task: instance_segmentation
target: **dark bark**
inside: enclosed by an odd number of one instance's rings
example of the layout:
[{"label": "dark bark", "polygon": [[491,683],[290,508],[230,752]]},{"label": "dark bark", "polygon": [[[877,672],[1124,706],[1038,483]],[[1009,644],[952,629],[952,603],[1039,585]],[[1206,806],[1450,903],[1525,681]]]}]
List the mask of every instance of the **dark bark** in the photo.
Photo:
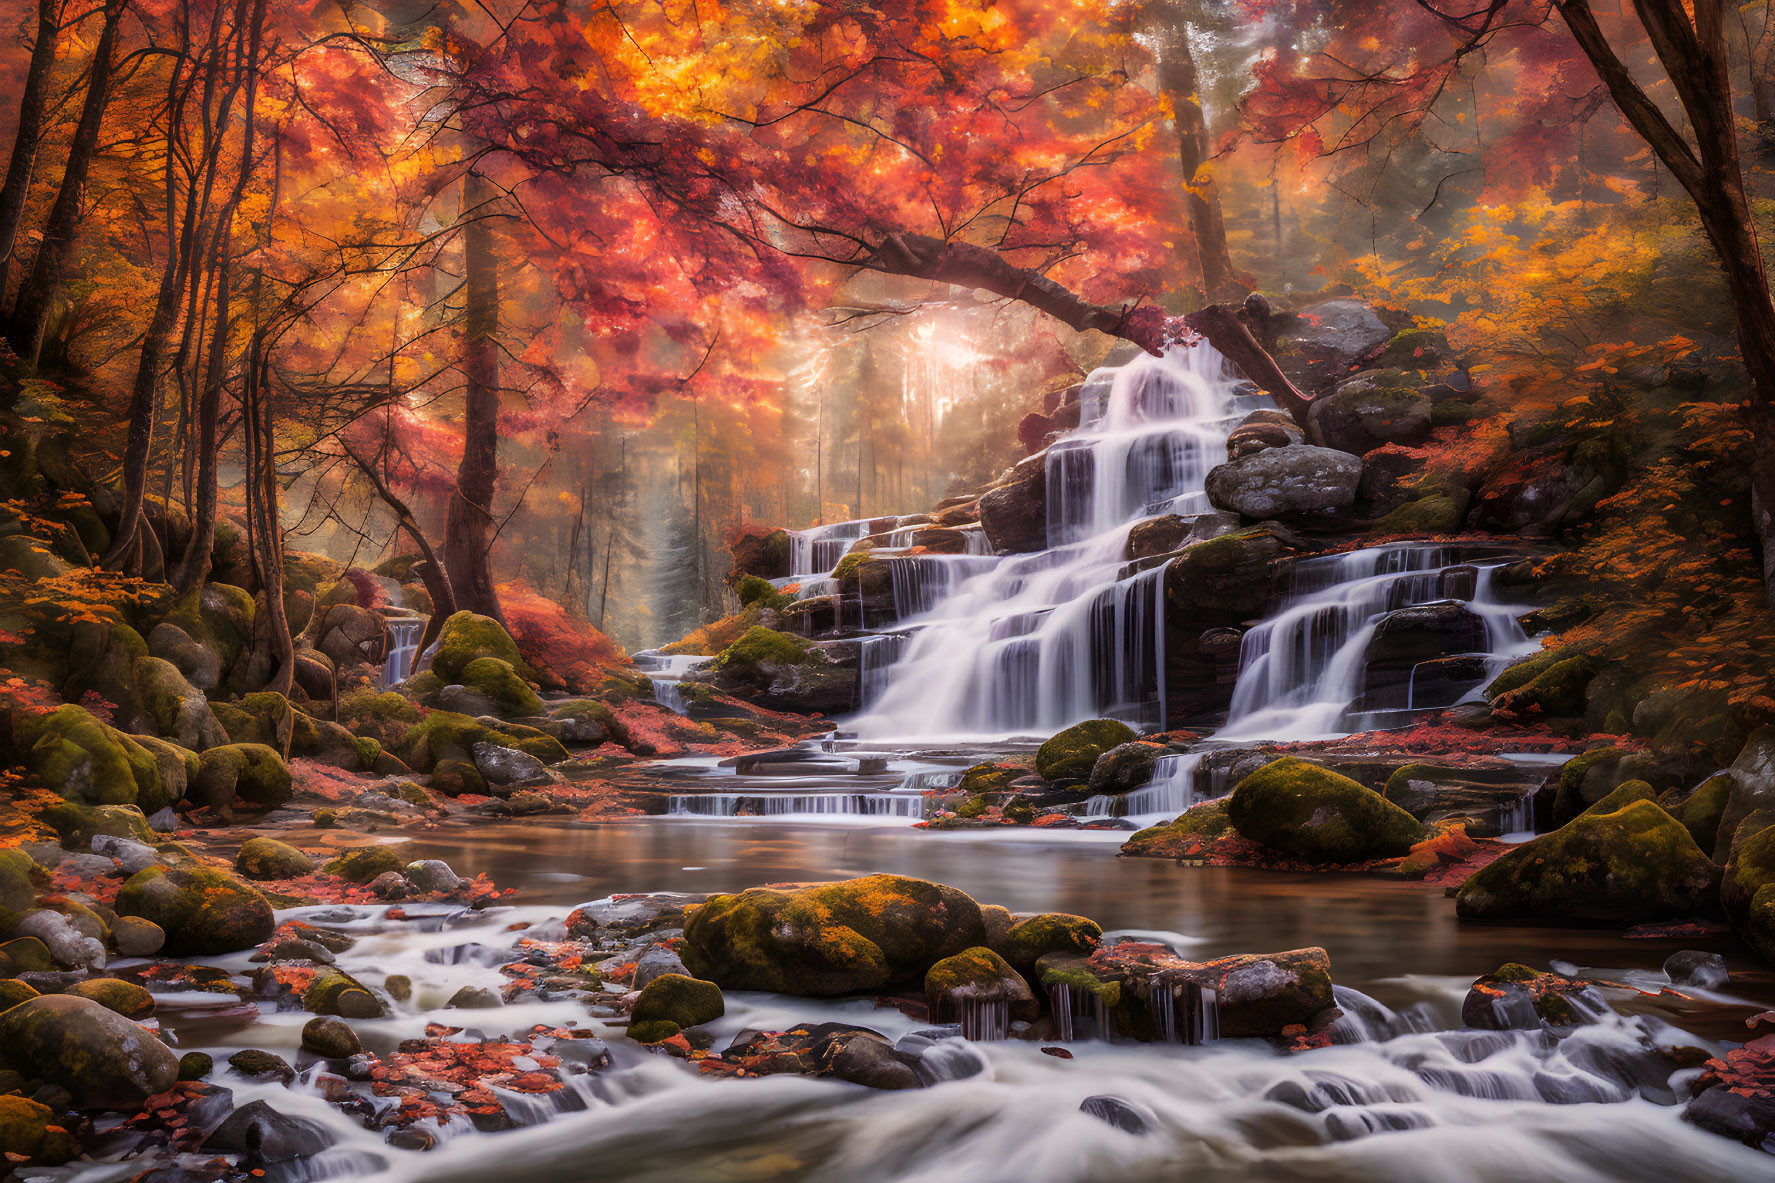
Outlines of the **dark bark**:
[{"label": "dark bark", "polygon": [[127,0],[105,0],[103,23],[92,62],[82,113],[70,146],[61,184],[43,229],[39,249],[15,302],[8,337],[15,353],[29,364],[37,364],[56,295],[68,269],[83,214],[85,188],[92,161],[97,149],[113,76],[113,63],[119,25]]},{"label": "dark bark", "polygon": [[1199,99],[1199,80],[1186,22],[1172,4],[1165,4],[1154,29],[1158,44],[1158,85],[1172,106],[1184,186],[1184,200],[1190,222],[1204,294],[1211,301],[1243,297],[1250,289],[1235,270],[1230,257],[1221,202],[1210,166],[1213,154],[1209,133]]},{"label": "dark bark", "polygon": [[465,258],[465,382],[464,447],[447,516],[443,558],[459,607],[504,622],[491,572],[490,555],[494,519],[492,506],[498,467],[498,344],[499,299],[497,265],[491,226],[493,186],[473,170],[464,178],[463,195]]},{"label": "dark bark", "polygon": [[31,182],[58,45],[58,14],[62,0],[39,0],[37,35],[20,100],[16,133],[7,173],[0,187],[0,306],[5,299],[18,232]]},{"label": "dark bark", "polygon": [[410,507],[391,488],[370,463],[361,458],[348,447],[341,445],[343,450],[371,483],[380,498],[395,514],[400,527],[406,531],[423,556],[422,562],[417,565],[421,578],[432,601],[432,613],[420,645],[422,651],[441,629],[442,622],[458,610],[453,588],[444,565],[426,537]]},{"label": "dark bark", "polygon": [[1751,479],[1753,517],[1761,546],[1766,595],[1775,607],[1775,305],[1745,191],[1733,110],[1724,6],[1717,0],[1694,0],[1692,18],[1683,5],[1657,0],[1635,0],[1634,7],[1690,124],[1692,140],[1679,131],[1641,88],[1603,34],[1587,0],[1556,0],[1559,12],[1626,119],[1691,197],[1727,280],[1741,352],[1753,389],[1748,417],[1753,436]]}]

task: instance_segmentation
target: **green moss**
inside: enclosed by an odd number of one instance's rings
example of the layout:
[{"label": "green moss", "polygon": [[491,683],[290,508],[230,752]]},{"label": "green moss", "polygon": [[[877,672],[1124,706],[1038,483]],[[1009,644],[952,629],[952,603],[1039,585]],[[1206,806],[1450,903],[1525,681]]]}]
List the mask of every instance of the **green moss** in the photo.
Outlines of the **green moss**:
[{"label": "green moss", "polygon": [[648,1020],[640,1022],[631,1022],[626,1031],[627,1037],[636,1042],[650,1045],[662,1042],[680,1034],[681,1029],[677,1024],[667,1020]]},{"label": "green moss", "polygon": [[1013,924],[1002,939],[993,946],[1007,962],[1021,973],[1032,974],[1037,960],[1050,953],[1070,953],[1087,955],[1100,945],[1102,934],[1101,925],[1087,918],[1069,914],[1047,913],[1023,919]]},{"label": "green moss", "polygon": [[956,1017],[956,1012],[969,1000],[1007,1003],[1012,1019],[1027,1021],[1039,1016],[1039,1007],[1019,971],[989,947],[975,946],[939,961],[926,972],[923,985],[928,1008],[933,1019],[940,1022]]},{"label": "green moss", "polygon": [[59,802],[39,812],[39,820],[53,828],[68,848],[89,848],[92,837],[99,835],[129,838],[151,844],[158,840],[141,810],[134,806],[84,806],[71,802]]},{"label": "green moss", "polygon": [[492,657],[506,662],[523,677],[532,677],[532,672],[524,662],[515,643],[505,629],[491,618],[464,611],[455,613],[446,620],[441,630],[431,668],[448,683],[461,683],[464,668],[477,658]]},{"label": "green moss", "polygon": [[303,994],[303,1008],[312,1013],[354,1019],[370,1019],[384,1017],[387,1013],[386,1005],[367,987],[347,973],[334,968],[328,968],[317,975]]},{"label": "green moss", "polygon": [[396,753],[411,769],[429,772],[448,759],[473,764],[473,744],[485,742],[511,747],[537,757],[546,764],[560,763],[570,758],[565,748],[558,740],[536,729],[512,724],[504,725],[497,730],[466,715],[444,711],[432,711],[407,733]]},{"label": "green moss", "polygon": [[82,1145],[64,1126],[65,1120],[47,1106],[23,1096],[0,1096],[0,1151],[19,1164],[28,1161],[43,1166],[58,1166],[80,1157]]},{"label": "green moss", "polygon": [[1558,830],[1523,843],[1470,877],[1457,894],[1457,913],[1463,917],[1492,918],[1533,916],[1622,923],[1634,923],[1696,913],[1710,906],[1719,887],[1718,871],[1682,825],[1654,803],[1640,800],[1607,814],[1586,813]]},{"label": "green moss", "polygon": [[392,690],[380,691],[367,687],[349,692],[340,699],[338,721],[354,734],[374,738],[385,748],[394,748],[421,717],[421,711],[410,699]]},{"label": "green moss", "polygon": [[1376,523],[1372,532],[1378,535],[1451,533],[1458,530],[1464,518],[1461,508],[1448,494],[1436,494],[1401,505]]},{"label": "green moss", "polygon": [[712,664],[714,669],[724,671],[755,668],[765,664],[777,666],[796,665],[810,661],[812,653],[810,643],[804,639],[755,625],[719,655]]},{"label": "green moss", "polygon": [[1202,841],[1213,841],[1236,833],[1228,815],[1226,799],[1222,799],[1197,804],[1171,822],[1155,826],[1136,832],[1121,848],[1122,854],[1139,857],[1181,858]]},{"label": "green moss", "polygon": [[1604,768],[1628,754],[1625,750],[1610,746],[1591,750],[1571,759],[1561,768],[1554,803],[1555,823],[1562,825],[1586,810],[1588,804],[1581,789],[1593,769]]},{"label": "green moss", "polygon": [[1112,1010],[1121,1003],[1121,985],[1119,981],[1102,979],[1085,969],[1076,967],[1077,958],[1062,958],[1059,965],[1040,964],[1037,968],[1038,981],[1044,988],[1065,987],[1077,995],[1100,997],[1107,1008]]},{"label": "green moss", "polygon": [[115,1013],[131,1019],[140,1020],[151,1016],[155,1009],[154,999],[148,990],[139,985],[112,978],[93,978],[71,985],[63,992],[96,1002]]},{"label": "green moss", "polygon": [[223,873],[197,866],[174,868],[150,867],[130,877],[119,891],[114,908],[119,915],[140,917],[158,925],[166,934],[165,951],[171,955],[209,956],[238,951],[265,941],[275,929],[271,908],[264,896],[248,884]]},{"label": "green moss", "polygon": [[1278,851],[1315,862],[1339,863],[1402,855],[1422,837],[1422,827],[1410,814],[1352,779],[1290,756],[1265,765],[1238,782],[1228,800],[1228,817],[1243,837]]},{"label": "green moss", "polygon": [[317,866],[311,858],[292,846],[264,836],[255,836],[244,843],[236,857],[235,866],[240,873],[250,879],[286,879],[302,877],[313,872]]},{"label": "green moss", "polygon": [[1044,742],[1038,750],[1035,763],[1036,772],[1045,779],[1058,782],[1077,782],[1087,780],[1098,757],[1108,750],[1137,739],[1137,734],[1125,724],[1115,720],[1097,719],[1083,722],[1061,731]]},{"label": "green moss", "polygon": [[1484,407],[1453,400],[1433,404],[1430,418],[1432,429],[1463,424],[1485,416],[1488,412]]},{"label": "green moss", "polygon": [[721,1017],[726,1012],[720,987],[712,982],[670,973],[653,978],[642,990],[632,1013],[632,1022],[668,1021],[680,1028],[694,1027]]},{"label": "green moss", "polygon": [[39,992],[27,983],[17,979],[0,979],[0,1012],[6,1011],[31,999],[39,996]]},{"label": "green moss", "polygon": [[201,1052],[188,1052],[180,1057],[178,1067],[178,1080],[182,1082],[200,1081],[208,1077],[214,1071],[214,1060],[209,1054]]},{"label": "green moss", "polygon": [[32,907],[35,899],[35,891],[31,877],[38,869],[33,860],[22,851],[14,848],[0,848],[0,909],[23,911]]},{"label": "green moss", "polygon": [[955,810],[956,815],[962,818],[971,819],[979,818],[987,813],[990,807],[984,796],[976,795],[961,803]]},{"label": "green moss", "polygon": [[200,756],[200,770],[192,787],[192,797],[203,804],[214,806],[226,805],[237,797],[255,808],[274,809],[286,804],[293,797],[293,778],[284,761],[273,747],[258,743],[236,743],[208,749]]},{"label": "green moss", "polygon": [[46,715],[24,721],[18,728],[18,742],[25,750],[25,763],[32,776],[43,786],[76,803],[99,805],[138,805],[151,814],[168,803],[155,759],[145,748],[76,705],[65,705]]},{"label": "green moss", "polygon": [[1656,801],[1656,794],[1650,784],[1642,780],[1628,780],[1619,785],[1594,804],[1582,812],[1587,814],[1598,815],[1615,812],[1636,801]]},{"label": "green moss", "polygon": [[1448,342],[1442,330],[1415,328],[1401,331],[1388,342],[1379,360],[1379,364],[1386,367],[1420,369],[1438,364],[1449,352]]},{"label": "green moss", "polygon": [[781,610],[793,602],[792,597],[781,592],[766,579],[756,575],[749,574],[742,577],[735,589],[742,607],[756,604],[772,609]]},{"label": "green moss", "polygon": [[1720,773],[1710,777],[1679,803],[1673,802],[1666,806],[1667,810],[1682,823],[1703,851],[1715,852],[1720,825],[1734,786],[1734,781],[1730,773]]},{"label": "green moss", "polygon": [[392,847],[379,845],[343,852],[322,866],[322,872],[359,884],[366,884],[389,871],[398,872],[404,870],[405,862]]},{"label": "green moss", "polygon": [[467,663],[461,674],[461,684],[477,692],[493,703],[499,714],[509,717],[538,715],[544,710],[542,701],[526,682],[515,672],[513,666],[507,661],[491,657],[481,657]]}]

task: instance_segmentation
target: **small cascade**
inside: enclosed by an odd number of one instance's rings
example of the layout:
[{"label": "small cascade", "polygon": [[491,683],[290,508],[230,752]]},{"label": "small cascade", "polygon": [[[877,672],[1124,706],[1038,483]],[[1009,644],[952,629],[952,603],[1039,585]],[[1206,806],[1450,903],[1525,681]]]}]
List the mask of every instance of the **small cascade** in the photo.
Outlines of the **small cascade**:
[{"label": "small cascade", "polygon": [[827,524],[797,531],[789,531],[792,579],[824,575],[831,571],[855,542],[869,534],[873,518]]},{"label": "small cascade", "polygon": [[807,600],[840,594],[840,584],[838,580],[829,576],[806,576],[797,581],[798,589],[794,597],[796,601]]},{"label": "small cascade", "polygon": [[1516,800],[1500,807],[1498,821],[1499,834],[1503,836],[1529,834],[1533,834],[1535,830],[1533,805],[1535,793],[1534,789],[1528,789]]},{"label": "small cascade", "polygon": [[[1461,601],[1484,624],[1483,648],[1474,652],[1474,684],[1532,647],[1516,618],[1519,609],[1493,600],[1493,567],[1470,568],[1451,548],[1400,543],[1295,563],[1281,608],[1243,636],[1239,673],[1226,726],[1220,734],[1226,738],[1309,739],[1361,730],[1364,713],[1352,707],[1364,690],[1366,652],[1380,622],[1387,614],[1410,607]],[[1401,707],[1407,710],[1453,705],[1446,697],[1432,704],[1425,700],[1414,668],[1407,679]]]},{"label": "small cascade", "polygon": [[879,700],[889,684],[891,668],[903,655],[909,639],[906,633],[881,633],[867,636],[861,639],[859,646],[859,676],[858,705],[860,710],[866,710]]},{"label": "small cascade", "polygon": [[789,815],[899,818],[918,821],[926,816],[927,802],[922,793],[895,791],[863,792],[843,792],[725,794],[717,793],[674,795],[669,798],[667,814],[675,816],[718,817],[781,817]]},{"label": "small cascade", "polygon": [[695,655],[670,655],[651,650],[635,654],[633,659],[636,666],[648,674],[656,702],[680,715],[688,715],[689,705],[683,694],[681,683],[686,676],[710,662],[712,658]]},{"label": "small cascade", "polygon": [[889,558],[888,564],[897,618],[903,621],[929,612],[954,593],[955,589],[972,577],[991,571],[998,564],[996,559],[962,555],[916,554]]},{"label": "small cascade", "polygon": [[427,622],[424,617],[412,618],[394,618],[384,621],[387,632],[387,652],[382,669],[382,685],[386,687],[398,684],[409,676],[418,653],[418,645]]},{"label": "small cascade", "polygon": [[1086,817],[1124,817],[1137,820],[1166,820],[1176,817],[1206,797],[1198,795],[1196,788],[1196,774],[1203,757],[1197,753],[1163,755],[1155,763],[1151,777],[1145,786],[1120,796],[1097,795],[1087,801],[1084,813]]},{"label": "small cascade", "polygon": [[1109,1011],[1101,992],[1092,990],[1074,991],[1069,984],[1054,983],[1047,986],[1052,1019],[1056,1039],[1062,1042],[1093,1038],[1109,1041],[1113,1039],[1113,1028],[1109,1019]]},{"label": "small cascade", "polygon": [[939,1023],[958,1020],[963,1038],[976,1041],[995,1041],[1010,1038],[1010,1004],[1007,1000],[967,996],[940,998],[933,1020]]},{"label": "small cascade", "polygon": [[1145,1000],[1153,1016],[1161,1042],[1199,1045],[1219,1038],[1217,991],[1188,979],[1172,980],[1161,978],[1149,983],[1150,993]]}]

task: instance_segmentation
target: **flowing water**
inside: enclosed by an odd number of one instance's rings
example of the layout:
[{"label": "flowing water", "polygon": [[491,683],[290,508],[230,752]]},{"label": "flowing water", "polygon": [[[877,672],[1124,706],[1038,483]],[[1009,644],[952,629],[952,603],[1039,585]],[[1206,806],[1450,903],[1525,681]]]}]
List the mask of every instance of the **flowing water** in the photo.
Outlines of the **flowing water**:
[{"label": "flowing water", "polygon": [[411,672],[418,653],[418,644],[424,631],[427,619],[421,618],[390,618],[385,623],[388,635],[388,646],[382,674],[382,685],[393,686],[406,679]]},{"label": "flowing water", "polygon": [[661,705],[680,715],[688,714],[688,705],[683,695],[681,683],[687,675],[709,663],[710,658],[691,655],[667,655],[654,650],[635,653],[633,660],[637,668],[649,677],[655,700]]}]

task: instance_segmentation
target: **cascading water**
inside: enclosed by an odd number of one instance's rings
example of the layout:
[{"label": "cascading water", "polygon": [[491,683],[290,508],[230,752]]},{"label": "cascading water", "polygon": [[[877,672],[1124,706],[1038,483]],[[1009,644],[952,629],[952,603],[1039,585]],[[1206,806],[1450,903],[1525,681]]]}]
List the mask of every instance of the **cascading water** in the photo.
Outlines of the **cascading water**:
[{"label": "cascading water", "polygon": [[1241,395],[1220,354],[1201,344],[1095,372],[1086,382],[1080,428],[1049,450],[1047,464],[1050,550],[985,562],[954,557],[950,564],[978,563],[978,570],[932,604],[922,594],[905,597],[915,629],[880,696],[855,723],[860,734],[881,738],[1053,731],[1089,716],[1108,715],[1152,725],[1164,713],[1163,576],[1158,569],[1125,579],[1125,546],[1130,527],[1154,513],[1207,509],[1202,489],[1207,472],[1224,459],[1225,437],[1239,414],[1265,402]]},{"label": "cascading water", "polygon": [[709,657],[690,655],[670,655],[650,650],[635,654],[633,659],[637,667],[649,676],[656,702],[680,715],[687,715],[689,707],[682,691],[682,681],[688,674],[709,663]]},{"label": "cascading water", "polygon": [[862,519],[835,523],[789,532],[791,569],[791,579],[801,579],[811,576],[824,576],[830,572],[854,543],[870,533],[870,527],[876,519]]},{"label": "cascading water", "polygon": [[388,647],[382,673],[382,685],[393,686],[403,681],[409,676],[418,653],[418,643],[423,633],[426,622],[425,618],[396,618],[385,621],[388,637]]}]

